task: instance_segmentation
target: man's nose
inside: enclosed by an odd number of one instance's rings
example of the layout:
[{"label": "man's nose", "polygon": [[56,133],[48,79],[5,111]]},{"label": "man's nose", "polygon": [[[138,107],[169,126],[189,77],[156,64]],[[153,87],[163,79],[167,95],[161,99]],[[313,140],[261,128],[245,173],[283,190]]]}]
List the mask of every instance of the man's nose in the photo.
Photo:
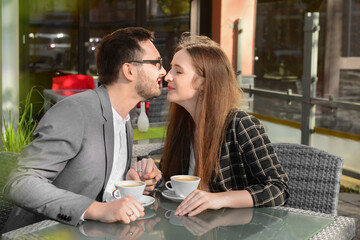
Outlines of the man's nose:
[{"label": "man's nose", "polygon": [[160,71],[160,76],[162,77],[166,75],[167,73],[165,69],[164,68],[163,66]]}]

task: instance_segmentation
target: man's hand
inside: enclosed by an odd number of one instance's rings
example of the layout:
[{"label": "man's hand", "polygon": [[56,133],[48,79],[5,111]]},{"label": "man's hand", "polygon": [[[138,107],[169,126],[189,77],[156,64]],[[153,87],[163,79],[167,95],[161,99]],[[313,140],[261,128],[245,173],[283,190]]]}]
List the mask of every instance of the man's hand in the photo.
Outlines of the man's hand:
[{"label": "man's hand", "polygon": [[118,222],[122,222],[127,224],[136,220],[136,219],[145,215],[144,211],[144,207],[134,198],[129,196],[123,198],[112,201],[107,203],[95,202],[89,206],[84,215],[84,219],[88,219],[95,220],[107,223]]},{"label": "man's hand", "polygon": [[154,189],[155,188],[155,184],[160,180],[162,175],[160,170],[157,167],[153,159],[149,158],[145,158],[140,161],[136,162],[132,168],[130,169],[126,175],[126,180],[138,180],[143,181],[146,183],[146,187],[144,193],[147,194],[151,193]]}]

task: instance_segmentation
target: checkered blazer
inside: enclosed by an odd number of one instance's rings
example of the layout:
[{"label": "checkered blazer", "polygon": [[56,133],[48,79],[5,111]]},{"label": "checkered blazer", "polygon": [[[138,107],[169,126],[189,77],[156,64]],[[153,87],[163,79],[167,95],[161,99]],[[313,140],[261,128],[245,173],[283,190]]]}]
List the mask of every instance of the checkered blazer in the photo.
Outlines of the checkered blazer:
[{"label": "checkered blazer", "polygon": [[[287,201],[289,194],[288,183],[289,179],[279,162],[276,154],[260,121],[254,117],[240,110],[237,110],[230,113],[227,121],[229,122],[222,147],[218,174],[216,178],[211,182],[209,187],[211,192],[219,192],[235,190],[246,190],[251,194],[254,203],[254,207],[269,207],[282,205]],[[187,174],[187,169],[183,169],[182,172]],[[216,176],[214,171],[213,176]]]}]

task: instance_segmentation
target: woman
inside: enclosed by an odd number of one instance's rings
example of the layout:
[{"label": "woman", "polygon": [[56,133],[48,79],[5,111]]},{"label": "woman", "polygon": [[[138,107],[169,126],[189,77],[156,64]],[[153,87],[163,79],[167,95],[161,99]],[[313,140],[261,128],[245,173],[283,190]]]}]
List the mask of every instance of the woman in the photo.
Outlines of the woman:
[{"label": "woman", "polygon": [[237,83],[235,75],[230,63],[225,54],[215,42],[204,36],[185,37],[176,49],[171,65],[171,69],[164,79],[168,82],[168,92],[167,99],[171,102],[169,112],[169,125],[161,165],[165,180],[169,180],[172,175],[181,174],[197,175],[201,177],[199,188],[191,193],[178,207],[175,214],[193,216],[207,209],[217,209],[225,207],[236,208],[271,206],[283,205],[289,197],[288,186],[288,177],[284,172],[280,164],[261,123],[254,117],[239,109],[241,102],[242,92]]}]

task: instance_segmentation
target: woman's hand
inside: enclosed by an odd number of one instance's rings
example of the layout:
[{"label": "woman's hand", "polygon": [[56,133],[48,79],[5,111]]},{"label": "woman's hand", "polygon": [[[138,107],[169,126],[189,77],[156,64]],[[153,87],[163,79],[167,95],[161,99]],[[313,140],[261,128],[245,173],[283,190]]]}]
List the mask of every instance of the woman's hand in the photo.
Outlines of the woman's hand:
[{"label": "woman's hand", "polygon": [[219,209],[224,207],[233,208],[248,208],[253,207],[253,202],[252,198],[250,194],[247,190],[241,190],[222,192],[215,193],[211,193],[199,190],[195,190],[188,195],[178,207],[176,211],[175,210],[175,215],[184,215],[188,213],[189,216],[194,216],[198,214],[207,209]]},{"label": "woman's hand", "polygon": [[224,207],[224,203],[225,199],[224,198],[223,193],[211,193],[200,190],[195,190],[187,196],[177,208],[174,215],[178,215],[182,216],[186,214],[190,216],[194,216],[202,212],[207,209],[219,209],[223,207]]}]

